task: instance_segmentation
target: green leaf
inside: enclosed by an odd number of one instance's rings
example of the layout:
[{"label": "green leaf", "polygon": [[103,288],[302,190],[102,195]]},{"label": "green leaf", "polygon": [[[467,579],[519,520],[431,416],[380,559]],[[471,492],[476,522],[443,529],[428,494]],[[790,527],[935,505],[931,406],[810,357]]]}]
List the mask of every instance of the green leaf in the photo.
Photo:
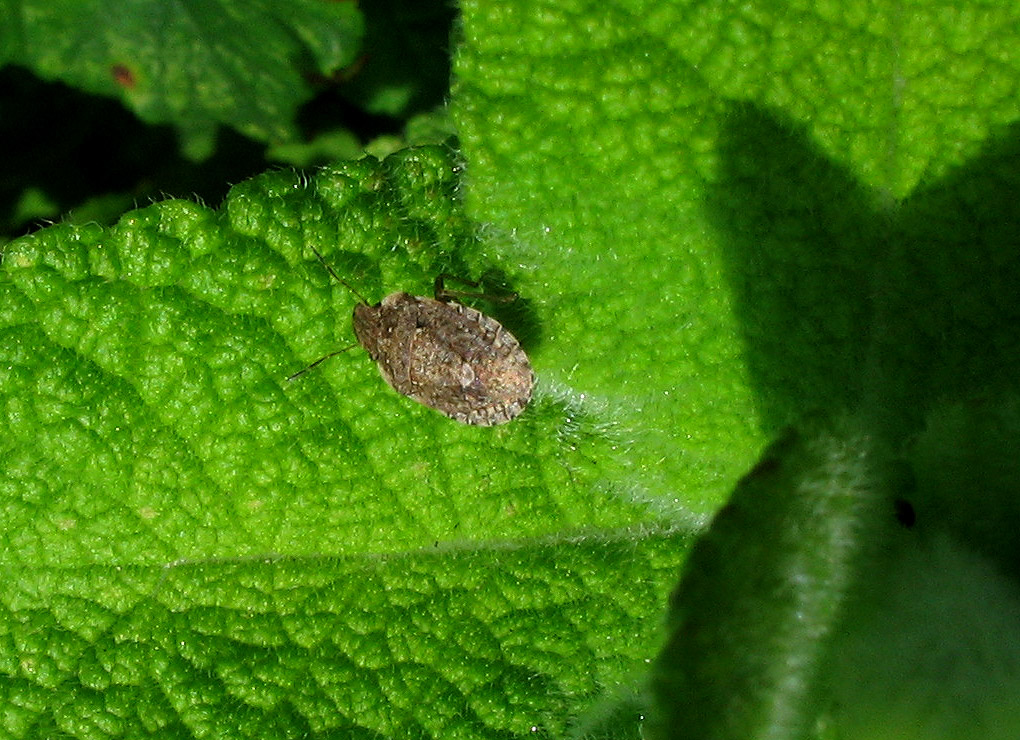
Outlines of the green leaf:
[{"label": "green leaf", "polygon": [[[323,542],[304,531],[310,522],[351,552],[415,548],[449,537],[494,539],[563,534],[575,527],[614,528],[644,522],[643,507],[607,491],[588,500],[572,525],[554,514],[570,491],[586,491],[598,474],[594,461],[614,439],[599,423],[548,394],[541,394],[528,421],[490,432],[454,424],[388,389],[361,351],[341,357],[293,383],[283,382],[292,372],[354,338],[349,321],[356,297],[332,280],[313,255],[312,247],[375,301],[398,288],[424,295],[436,273],[474,274],[461,255],[476,242],[452,196],[457,184],[455,165],[441,150],[406,151],[381,165],[365,160],[324,171],[309,181],[292,172],[264,176],[235,187],[219,213],[183,201],[168,201],[127,215],[110,231],[94,227],[55,227],[11,243],[6,252],[7,393],[13,399],[57,394],[40,407],[17,408],[7,440],[52,460],[47,487],[92,490],[98,500],[133,489],[131,458],[144,458],[148,474],[174,481],[170,491],[204,491],[194,505],[202,512],[148,511],[150,491],[138,490],[138,505],[113,515],[128,534],[90,548],[91,558],[104,562],[120,550],[148,562],[235,556],[240,553],[319,553]],[[39,531],[37,558],[58,561],[66,546],[56,520],[71,501],[47,500],[55,525]],[[424,514],[414,503],[429,490],[458,498]],[[181,549],[170,545],[181,531],[196,528],[195,539]],[[84,526],[120,532],[106,520],[74,524],[76,538]],[[78,467],[97,454],[105,458],[86,476]],[[96,405],[86,418],[69,410]],[[476,502],[479,491],[501,492]],[[139,530],[136,517],[152,520]]]},{"label": "green leaf", "polygon": [[[629,643],[654,641],[657,624],[634,617],[655,609],[677,539],[653,535],[639,556],[630,542],[591,539],[568,547],[552,543],[490,548],[463,543],[402,553],[184,561],[158,567],[97,565],[63,569],[6,569],[4,676],[0,689],[5,706],[4,730],[12,736],[51,736],[89,732],[118,736],[290,737],[295,735],[359,737],[473,737],[559,735],[577,700],[594,696],[601,686],[628,679]],[[609,563],[616,569],[616,577],[590,579]]]},{"label": "green leaf", "polygon": [[[924,484],[919,462],[937,460],[946,443],[917,444],[940,410],[987,386],[1006,400],[1018,356],[1017,203],[1015,95],[970,97],[982,85],[1015,88],[1012,47],[998,47],[981,28],[1010,28],[1012,9],[997,3],[969,26],[947,5],[928,25],[888,24],[894,10],[846,7],[831,24],[842,51],[823,60],[839,72],[806,85],[798,64],[831,50],[831,37],[791,30],[791,20],[827,18],[825,9],[631,3],[465,3],[451,108],[465,158],[455,164],[435,149],[329,168],[309,179],[278,172],[239,185],[219,211],[174,201],[129,214],[113,229],[59,226],[15,243],[5,253],[0,291],[0,380],[5,428],[0,495],[6,509],[0,662],[9,734],[499,736],[636,735],[642,668],[655,652],[665,595],[691,541],[691,526],[708,520],[782,425],[800,425],[799,446],[777,453],[779,472],[758,468],[706,536],[681,588],[671,639],[691,661],[662,660],[659,675],[724,677],[695,687],[709,706],[747,713],[705,718],[704,730],[778,728],[811,733],[866,726],[875,699],[847,689],[854,646],[888,639],[880,608],[928,552],[950,567],[946,585],[981,573],[978,588],[947,600],[970,616],[993,615],[1008,637],[1013,572],[994,584],[992,575],[1015,541],[1000,484],[978,528],[943,513],[971,491]],[[423,294],[438,270],[485,277],[522,298],[500,319],[525,342],[539,379],[535,404],[515,423],[496,429],[461,427],[391,391],[357,349],[286,385],[286,375],[350,341],[351,296],[308,254],[312,245],[373,301],[396,289]],[[874,48],[929,61],[930,77],[866,76]],[[873,103],[940,101],[924,120]],[[995,69],[958,64],[957,49],[995,52]],[[1005,609],[966,603],[972,593],[1004,597]],[[894,516],[913,509],[922,544]],[[853,422],[804,425],[814,410]],[[705,625],[704,641],[686,642],[682,624]],[[974,544],[989,529],[999,536],[986,551]],[[726,693],[763,676],[750,696]],[[664,690],[662,706],[684,698]]]},{"label": "green leaf", "polygon": [[[502,8],[465,3],[465,43],[456,59],[453,116],[468,164],[467,205],[478,221],[489,224],[490,238],[511,261],[525,266],[544,320],[543,373],[558,389],[618,426],[631,442],[626,451],[632,485],[660,501],[673,501],[679,514],[698,522],[719,505],[764,442],[754,389],[745,364],[735,298],[725,284],[728,266],[705,212],[706,180],[714,166],[723,108],[663,44],[638,42],[633,22],[644,13],[639,4],[580,5],[571,11],[553,11],[539,3]],[[671,29],[660,13],[645,19],[654,36],[669,36]]]},{"label": "green leaf", "polygon": [[[975,396],[1012,402],[1020,353],[1017,171],[1020,50],[1006,31],[1016,25],[1016,8],[1002,4],[834,5],[597,3],[518,3],[511,8],[467,1],[452,109],[468,164],[467,204],[510,260],[531,268],[549,342],[541,355],[544,377],[619,423],[636,443],[625,452],[634,485],[697,516],[718,506],[765,440],[792,424],[803,442],[772,486],[746,480],[705,540],[717,553],[708,569],[704,555],[691,557],[680,588],[673,632],[659,668],[659,736],[724,738],[881,735],[883,704],[864,692],[847,692],[849,670],[835,636],[847,633],[869,645],[903,644],[922,631],[883,632],[899,623],[873,618],[925,554],[939,554],[914,595],[928,604],[936,567],[956,563],[941,583],[957,586],[978,570],[988,582],[946,598],[959,610],[952,624],[988,619],[996,627],[969,644],[965,635],[939,655],[965,655],[967,667],[986,661],[1006,691],[968,681],[962,709],[932,669],[895,709],[896,719],[920,716],[936,695],[958,713],[928,736],[952,738],[969,710],[1004,719],[1002,736],[1010,736],[1017,703],[995,704],[1014,687],[1016,627],[1001,616],[1011,613],[1018,547],[1008,465],[976,494],[966,484],[910,488],[911,475],[922,481],[915,444],[947,402],[969,405]],[[1016,428],[1007,433],[959,438],[967,464],[950,469],[949,442],[925,449],[928,480],[960,482],[984,464],[994,470],[1016,450]],[[1008,594],[1004,607],[983,605],[973,594]],[[1011,556],[1008,584],[990,577]],[[894,662],[890,677],[910,670],[909,659]],[[812,415],[854,423],[807,424]],[[991,720],[974,725],[974,736],[997,725]]]},{"label": "green leaf", "polygon": [[655,737],[736,738],[793,738],[806,736],[818,711],[818,685],[838,619],[860,572],[874,563],[873,544],[888,536],[893,524],[890,468],[854,422],[844,422],[832,428],[818,424],[776,443],[742,482],[690,555],[685,579],[673,597],[670,612],[671,637],[660,656],[654,681],[662,706],[654,721]]},{"label": "green leaf", "polygon": [[994,563],[943,532],[931,533],[908,544],[890,561],[883,563],[885,577],[873,584],[867,599],[861,599],[835,635],[832,661],[823,684],[831,703],[829,725],[839,728],[845,737],[880,738],[938,738],[966,740],[1008,740],[1020,732],[1020,644],[1017,627],[1020,598],[1015,573],[1006,574]]},{"label": "green leaf", "polygon": [[654,737],[757,738],[836,737],[887,738],[1011,738],[1020,726],[1020,634],[1016,619],[1020,604],[1016,558],[1017,504],[1015,495],[1020,399],[1015,391],[936,408],[905,458],[895,461],[861,430],[860,420],[829,426],[812,425],[775,446],[745,479],[692,552],[670,608],[671,637],[658,660],[654,680],[661,707],[654,716]]},{"label": "green leaf", "polygon": [[294,0],[283,6],[269,1],[237,2],[226,0],[143,1],[112,9],[104,2],[49,2],[33,0],[0,5],[0,63],[28,66],[43,78],[60,80],[90,92],[121,98],[141,118],[152,123],[173,123],[186,132],[193,142],[212,135],[217,124],[229,125],[256,139],[276,140],[292,138],[294,111],[313,94],[306,76],[312,73],[328,75],[351,63],[359,50],[363,20],[354,3]]},{"label": "green leaf", "polygon": [[902,4],[889,2],[863,3],[800,2],[775,4],[765,2],[693,4],[657,14],[655,26],[673,31],[661,39],[685,66],[697,70],[699,80],[721,99],[751,102],[801,127],[827,159],[849,170],[862,185],[894,200],[908,196],[919,183],[936,181],[981,152],[988,138],[996,136],[1020,114],[1020,105],[1013,91],[1020,62],[1020,50],[1009,30],[1020,20],[1020,10],[1013,4],[939,1]]},{"label": "green leaf", "polygon": [[[129,213],[114,228],[56,226],[8,244],[0,284],[0,411],[6,432],[0,443],[0,495],[5,507],[4,596],[0,598],[0,702],[20,708],[3,721],[15,737],[32,728],[74,734],[96,725],[111,735],[170,734],[267,737],[340,731],[389,737],[528,735],[534,727],[556,735],[602,687],[630,683],[655,644],[657,611],[684,549],[686,532],[620,487],[613,449],[620,441],[604,422],[541,386],[525,416],[502,428],[462,426],[392,391],[360,348],[288,383],[289,374],[352,339],[350,316],[357,299],[318,263],[312,247],[372,301],[396,289],[425,294],[437,272],[483,276],[501,266],[478,253],[479,241],[456,200],[459,166],[443,149],[422,149],[330,167],[309,179],[294,173],[272,173],[235,186],[219,211],[174,200]],[[503,318],[525,340],[531,319],[524,305]]]}]

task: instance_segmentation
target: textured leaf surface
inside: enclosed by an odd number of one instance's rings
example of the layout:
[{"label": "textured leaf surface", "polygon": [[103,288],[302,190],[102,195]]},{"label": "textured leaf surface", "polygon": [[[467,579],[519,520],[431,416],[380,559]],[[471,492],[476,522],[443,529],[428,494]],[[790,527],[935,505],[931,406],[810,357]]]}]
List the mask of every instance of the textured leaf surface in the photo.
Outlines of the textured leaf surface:
[{"label": "textured leaf surface", "polygon": [[665,42],[717,94],[728,100],[749,101],[801,126],[826,157],[849,171],[863,186],[895,199],[905,197],[920,183],[940,178],[982,151],[985,141],[1016,120],[1020,107],[1016,94],[1020,55],[1012,30],[1020,20],[1020,10],[1013,4],[982,1],[958,3],[941,0],[937,2],[895,2],[692,3],[677,11],[682,20]]},{"label": "textured leaf surface", "polygon": [[[1016,404],[1015,368],[1020,364],[1017,133],[1019,72],[1014,7],[997,3],[875,4],[663,3],[563,4],[537,1],[508,8],[468,1],[453,110],[468,161],[468,207],[505,242],[503,253],[532,268],[545,311],[547,336],[556,338],[543,357],[547,377],[592,407],[604,408],[640,442],[627,452],[634,481],[697,514],[717,507],[765,438],[810,416],[855,420],[853,433],[811,424],[779,474],[746,480],[708,535],[678,591],[673,637],[660,665],[660,737],[891,737],[938,705],[948,712],[924,725],[930,738],[1015,730],[1016,703],[1002,700],[1018,682],[1013,584],[994,583],[996,566],[1016,577],[1015,494],[1006,492],[1017,429],[983,440],[980,434],[939,443],[925,448],[926,472],[911,452],[948,398],[964,407],[965,430],[997,403]],[[897,592],[928,554],[932,562],[909,595],[956,625],[989,621],[988,631],[962,629],[938,657],[961,662],[959,698],[928,661],[916,683],[911,654],[882,649],[952,636],[953,630],[911,630],[920,610]],[[932,603],[937,584],[961,586],[975,572],[988,580]],[[1003,605],[985,608],[975,594],[1006,594]],[[563,284],[547,277],[567,268],[579,274]],[[974,680],[985,660],[997,682]],[[871,678],[888,691],[863,691]],[[881,604],[901,619],[881,618]]]},{"label": "textured leaf surface", "polygon": [[656,736],[710,738],[804,738],[815,720],[810,708],[840,611],[860,569],[873,562],[866,549],[877,540],[876,531],[887,536],[893,522],[887,494],[889,472],[851,424],[835,429],[811,427],[804,435],[792,434],[774,446],[744,480],[690,555],[688,573],[672,600],[670,612],[672,635],[660,656],[655,686],[663,707],[655,717]]},{"label": "textured leaf surface", "polygon": [[[560,734],[578,699],[629,678],[632,644],[654,642],[659,623],[640,617],[655,610],[681,542],[670,536],[651,536],[639,554],[626,539],[484,549],[466,544],[392,555],[287,557],[171,563],[161,567],[4,568],[6,589],[2,598],[4,734],[15,737],[118,736],[259,738],[342,735],[348,737],[480,737]],[[603,572],[608,561],[618,570],[615,577]]]},{"label": "textured leaf surface", "polygon": [[[114,228],[56,226],[8,245],[0,285],[0,383],[4,429],[0,489],[5,508],[1,669],[7,732],[19,736],[102,726],[108,734],[170,733],[230,737],[284,737],[299,731],[377,733],[383,737],[528,735],[534,726],[557,734],[600,689],[628,681],[655,644],[659,610],[687,536],[620,487],[608,428],[542,389],[524,417],[500,429],[463,426],[392,391],[360,348],[288,383],[286,377],[320,355],[350,342],[354,295],[331,279],[310,250],[314,247],[373,300],[396,288],[426,294],[436,273],[474,274],[464,261],[478,243],[456,200],[457,166],[441,149],[421,149],[326,169],[310,179],[284,172],[237,185],[219,211],[173,200],[130,213]],[[527,337],[527,315],[519,314],[519,334]]]},{"label": "textured leaf surface", "polygon": [[[587,407],[617,422],[634,442],[628,453],[634,483],[701,518],[721,502],[762,443],[759,414],[742,353],[740,328],[731,293],[725,288],[726,264],[713,239],[704,205],[706,179],[715,167],[714,155],[702,154],[717,146],[722,109],[718,100],[663,44],[634,35],[633,21],[646,10],[639,4],[585,5],[568,12],[553,3],[533,3],[498,9],[482,3],[465,3],[465,43],[457,59],[453,112],[468,161],[468,204],[480,222],[489,223],[504,252],[527,269],[543,314],[548,350],[543,360],[548,379]],[[654,34],[671,35],[667,22],[653,14],[646,21]],[[542,32],[529,24],[541,16]]]},{"label": "textured leaf surface", "polygon": [[[1009,93],[983,109],[969,95],[987,79],[1015,89],[1010,55],[978,32],[966,42],[1005,61],[985,76],[926,33],[866,29],[870,8],[844,10],[843,26],[864,31],[823,62],[841,71],[785,103],[773,88],[826,48],[813,33],[777,33],[791,22],[761,6],[466,2],[453,108],[468,167],[463,186],[448,159],[433,151],[327,169],[310,180],[278,173],[239,185],[219,211],[174,201],[130,214],[114,229],[56,227],[18,242],[5,253],[0,299],[3,472],[5,603],[0,660],[9,696],[6,726],[14,736],[73,734],[492,736],[557,735],[604,689],[626,688],[654,650],[663,596],[690,540],[686,527],[713,512],[776,429],[814,409],[862,408],[854,435],[806,435],[795,466],[748,482],[706,542],[720,553],[691,585],[693,622],[710,630],[677,668],[725,676],[705,705],[749,710],[714,718],[722,727],[806,729],[826,705],[811,682],[863,643],[885,640],[877,595],[844,618],[861,554],[887,545],[896,496],[906,496],[919,522],[999,563],[1014,553],[1006,486],[992,484],[983,523],[945,523],[944,509],[967,492],[973,462],[917,485],[870,475],[868,451],[896,457],[931,419],[933,406],[982,384],[1007,386],[1018,361],[1016,132],[995,128],[1015,117]],[[396,288],[424,294],[437,271],[490,276],[523,298],[501,321],[522,337],[539,375],[535,406],[505,430],[462,428],[390,391],[356,349],[289,386],[281,378],[349,340],[353,297],[326,277],[306,247],[314,246],[374,301]],[[924,47],[939,52],[930,69],[960,70],[967,84],[919,88],[942,106],[914,127],[897,115],[860,113],[901,93],[899,76],[862,77],[875,38],[903,54]],[[591,716],[612,717],[615,734],[634,733],[634,716],[600,702]],[[992,3],[974,28],[1008,28],[1008,8]],[[724,693],[749,675],[766,678],[749,698]],[[889,509],[855,506],[855,481]],[[819,644],[846,624],[845,649]],[[939,460],[946,443],[923,447],[918,459]],[[836,685],[831,696],[862,702],[861,696]],[[990,530],[1002,536],[981,550],[975,543]],[[731,602],[764,611],[720,613]],[[861,727],[871,706],[844,721]],[[453,195],[466,192],[470,221]],[[733,643],[715,639],[734,624]],[[818,502],[791,493],[819,490]],[[746,13],[764,30],[749,34]]]},{"label": "textured leaf surface", "polygon": [[145,121],[176,124],[191,135],[209,132],[215,124],[230,125],[257,139],[285,139],[292,131],[292,116],[298,105],[312,96],[305,74],[330,74],[351,63],[358,52],[363,19],[354,3],[294,0],[283,5],[263,0],[242,3],[231,0],[146,0],[113,6],[103,2],[48,2],[31,0],[0,5],[0,63],[16,63],[30,68],[46,79],[59,79],[84,90],[119,97]]},{"label": "textured leaf surface", "polygon": [[[1016,46],[1005,33],[988,40],[993,28],[1012,28],[1014,7],[992,3],[926,5],[927,26],[899,6],[791,6],[703,3],[562,3],[537,1],[506,8],[465,2],[465,43],[457,59],[454,115],[470,166],[468,195],[471,212],[505,238],[505,252],[532,269],[548,310],[547,335],[558,340],[546,358],[550,378],[608,410],[640,440],[632,460],[645,486],[682,489],[684,506],[709,511],[749,466],[763,439],[808,410],[856,403],[862,394],[875,291],[887,291],[888,261],[916,259],[925,237],[948,243],[971,227],[952,220],[970,205],[966,193],[929,192],[953,208],[931,223],[932,204],[921,202],[890,222],[890,203],[973,157],[1018,114]],[[890,229],[905,227],[906,254],[890,255]],[[589,337],[613,336],[618,360],[602,362],[603,345]],[[984,223],[1005,198],[976,205]],[[579,276],[561,284],[547,277],[567,268]],[[985,76],[981,62],[989,53],[1002,60]],[[984,151],[997,169],[1008,153]],[[959,65],[960,50],[972,50],[973,65]],[[966,76],[966,84],[945,85],[945,76]],[[885,65],[890,54],[915,66]],[[971,176],[957,172],[949,189]],[[965,32],[952,19],[971,18]]]}]

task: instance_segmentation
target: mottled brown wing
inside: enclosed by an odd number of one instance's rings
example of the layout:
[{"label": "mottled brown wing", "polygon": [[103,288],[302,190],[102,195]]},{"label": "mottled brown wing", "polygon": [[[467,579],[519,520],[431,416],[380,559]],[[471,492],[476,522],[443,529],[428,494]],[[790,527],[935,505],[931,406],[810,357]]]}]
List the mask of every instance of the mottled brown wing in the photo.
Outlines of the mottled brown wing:
[{"label": "mottled brown wing", "polygon": [[355,312],[355,331],[360,342],[378,364],[382,375],[394,389],[462,423],[488,426],[507,422],[519,415],[531,398],[534,379],[529,360],[515,338],[497,321],[461,304],[442,302],[395,292],[376,307],[360,306]]},{"label": "mottled brown wing", "polygon": [[485,426],[503,423],[518,416],[530,400],[533,384],[533,373],[528,358],[515,338],[497,321],[459,303],[444,303],[419,297],[419,317],[408,365],[412,390],[407,395],[461,422]]}]

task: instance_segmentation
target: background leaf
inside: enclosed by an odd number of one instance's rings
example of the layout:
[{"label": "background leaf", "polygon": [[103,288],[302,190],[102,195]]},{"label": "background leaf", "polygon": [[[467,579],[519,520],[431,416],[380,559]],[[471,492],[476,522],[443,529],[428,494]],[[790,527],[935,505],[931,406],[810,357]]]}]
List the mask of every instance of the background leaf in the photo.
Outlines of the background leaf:
[{"label": "background leaf", "polygon": [[904,6],[886,2],[831,5],[806,1],[783,4],[728,2],[685,6],[666,43],[719,96],[778,113],[804,130],[827,159],[853,173],[863,187],[891,200],[906,197],[920,184],[943,177],[983,150],[987,139],[997,137],[1020,113],[1014,90],[1020,53],[1009,32],[1018,20],[1018,9],[1007,4],[931,2]]},{"label": "background leaf", "polygon": [[656,737],[789,738],[810,736],[818,711],[818,688],[840,616],[860,576],[875,564],[875,542],[891,542],[894,528],[891,468],[853,420],[832,424],[814,424],[777,442],[741,483],[692,552],[684,580],[670,602],[671,637],[660,656],[654,681],[661,705],[653,717]]},{"label": "background leaf", "polygon": [[[653,41],[672,32],[661,14],[649,17],[650,36],[638,44],[632,24],[638,5],[582,5],[567,13],[539,3],[498,11],[473,3],[465,3],[465,43],[456,59],[457,82],[452,110],[468,164],[468,207],[477,220],[490,225],[492,243],[527,270],[543,315],[549,347],[540,359],[541,370],[555,386],[620,426],[626,439],[631,485],[661,502],[673,500],[676,514],[698,522],[719,504],[764,441],[752,390],[742,358],[740,326],[724,281],[726,268],[702,205],[716,165],[712,151],[725,109],[664,44]],[[546,45],[549,38],[558,38],[554,53]],[[542,16],[541,28],[530,25],[535,16]]]},{"label": "background leaf", "polygon": [[[840,454],[805,463],[803,455],[768,486],[748,480],[705,536],[715,556],[693,555],[673,605],[674,634],[659,666],[659,736],[720,738],[881,735],[883,710],[894,711],[893,734],[939,701],[945,716],[925,726],[933,737],[955,737],[971,712],[1002,719],[1008,737],[1015,707],[990,705],[1020,674],[1008,646],[998,654],[987,646],[1015,642],[1012,602],[986,608],[960,591],[936,606],[960,597],[954,624],[986,617],[997,627],[970,640],[965,631],[939,655],[968,667],[987,661],[1000,683],[992,690],[963,669],[965,703],[930,670],[891,707],[843,676],[873,674],[844,646],[866,644],[885,659],[876,670],[890,686],[909,686],[910,658],[881,648],[932,639],[905,619],[900,635],[881,631],[902,623],[875,615],[883,606],[904,607],[893,587],[948,535],[954,563],[961,569],[941,582],[959,585],[980,569],[983,593],[1010,593],[991,578],[995,565],[970,558],[989,549],[974,532],[995,533],[995,554],[1015,553],[1014,509],[1001,467],[1016,443],[1013,426],[947,472],[936,472],[954,458],[949,441],[927,449],[921,471],[913,448],[947,398],[968,405],[966,430],[989,406],[972,407],[974,397],[1013,404],[1020,335],[1017,329],[1017,236],[1016,121],[1014,45],[991,30],[1011,26],[1013,9],[981,5],[928,7],[915,16],[890,5],[828,8],[630,3],[563,6],[537,2],[509,10],[468,2],[454,113],[469,165],[469,207],[543,283],[547,335],[559,339],[542,359],[549,378],[603,407],[641,442],[626,452],[636,481],[665,500],[675,491],[689,512],[711,511],[760,439],[792,423],[806,435],[805,447],[845,446]],[[804,421],[814,413],[860,425],[853,434],[822,432]],[[855,484],[835,460],[862,467],[864,508],[836,504],[854,500]],[[928,605],[937,573],[925,572],[915,595]],[[968,729],[975,737],[998,725],[990,719]],[[975,489],[982,509],[966,527]],[[1001,472],[973,485],[980,466]],[[910,481],[923,475],[940,483],[915,489]],[[860,553],[889,552],[879,564]]]},{"label": "background leaf", "polygon": [[230,0],[175,0],[169,3],[151,2],[130,3],[114,11],[107,4],[91,2],[43,3],[6,3],[0,10],[0,63],[15,63],[31,68],[45,79],[58,79],[94,93],[119,97],[148,123],[175,123],[189,138],[197,156],[200,138],[210,138],[217,124],[228,124],[257,139],[283,139],[291,137],[295,107],[311,97],[311,88],[303,76],[315,72],[326,76],[351,63],[358,52],[363,20],[354,3],[296,0],[283,7],[270,2],[235,3]]}]

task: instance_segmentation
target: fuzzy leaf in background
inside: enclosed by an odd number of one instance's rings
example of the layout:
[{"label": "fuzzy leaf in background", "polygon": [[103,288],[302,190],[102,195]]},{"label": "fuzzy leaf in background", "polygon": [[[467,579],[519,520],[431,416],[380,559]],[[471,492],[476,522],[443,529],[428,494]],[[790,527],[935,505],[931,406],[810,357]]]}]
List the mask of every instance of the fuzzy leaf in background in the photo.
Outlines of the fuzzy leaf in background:
[{"label": "fuzzy leaf in background", "polygon": [[288,139],[293,133],[293,111],[313,94],[305,74],[329,75],[352,62],[359,51],[363,20],[354,3],[295,0],[283,6],[268,1],[238,2],[231,0],[175,0],[171,2],[141,2],[113,5],[95,2],[52,2],[3,3],[0,7],[0,63],[28,66],[45,79],[58,79],[94,93],[121,97],[124,103],[149,123],[174,123],[196,148],[202,139],[210,137],[217,123],[229,125],[260,140]]},{"label": "fuzzy leaf in background", "polygon": [[[626,454],[634,487],[693,513],[713,512],[767,440],[792,423],[801,445],[778,457],[781,475],[748,478],[704,538],[712,557],[696,550],[673,603],[669,644],[656,667],[658,738],[901,737],[905,727],[923,737],[1012,737],[1017,732],[1020,622],[1016,596],[1016,485],[1010,475],[1018,428],[989,414],[1016,407],[1020,341],[1020,184],[1017,177],[1020,47],[1015,43],[1016,7],[994,3],[854,4],[526,3],[507,8],[467,1],[452,109],[467,163],[469,212],[505,241],[504,255],[534,269],[535,292],[546,306],[544,377],[608,412],[636,441]],[[929,629],[917,616],[926,610],[948,617],[945,630]],[[578,275],[566,285],[544,277],[568,266]],[[957,661],[961,670],[943,681],[936,667]],[[941,647],[923,662],[923,645]]]}]

